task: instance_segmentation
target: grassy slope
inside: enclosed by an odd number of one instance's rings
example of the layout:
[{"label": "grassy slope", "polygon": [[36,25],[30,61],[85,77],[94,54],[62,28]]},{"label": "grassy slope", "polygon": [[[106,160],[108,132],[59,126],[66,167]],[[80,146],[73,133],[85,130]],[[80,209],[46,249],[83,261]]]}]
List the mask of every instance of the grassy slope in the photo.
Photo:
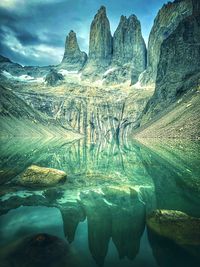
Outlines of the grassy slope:
[{"label": "grassy slope", "polygon": [[141,127],[134,132],[134,137],[139,139],[142,138],[179,138],[196,139],[200,139],[200,91],[199,89],[195,92],[190,91],[187,95],[185,95],[182,99],[176,103],[171,105],[168,109],[159,114],[152,120]]}]

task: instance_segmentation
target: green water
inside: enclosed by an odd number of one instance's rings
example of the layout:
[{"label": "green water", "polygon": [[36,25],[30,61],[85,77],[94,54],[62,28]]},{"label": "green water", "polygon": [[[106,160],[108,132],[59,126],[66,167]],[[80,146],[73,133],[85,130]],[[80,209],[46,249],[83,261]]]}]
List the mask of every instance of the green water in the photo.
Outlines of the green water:
[{"label": "green water", "polygon": [[[4,267],[9,266],[44,266],[44,261],[40,263],[20,252],[19,243],[24,237],[39,233],[45,233],[56,236],[62,240],[68,242],[68,250],[64,258],[64,264],[61,256],[50,257],[47,266],[91,267],[95,266],[116,267],[191,266],[198,266],[198,260],[168,240],[160,239],[147,229],[145,221],[146,215],[155,209],[170,209],[183,211],[192,216],[200,217],[200,188],[200,162],[199,158],[200,144],[196,142],[153,142],[142,144],[132,141],[125,144],[107,143],[89,144],[84,140],[68,143],[63,140],[27,139],[16,139],[1,139],[1,164],[0,231],[1,261]],[[33,190],[16,185],[12,180],[31,164],[63,170],[68,174],[67,182],[52,188]]]}]

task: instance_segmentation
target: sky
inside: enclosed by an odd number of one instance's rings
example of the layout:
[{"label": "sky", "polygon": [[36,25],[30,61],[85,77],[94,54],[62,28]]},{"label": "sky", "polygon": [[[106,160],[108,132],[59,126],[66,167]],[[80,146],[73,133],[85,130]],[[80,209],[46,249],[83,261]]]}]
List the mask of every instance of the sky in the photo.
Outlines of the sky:
[{"label": "sky", "polygon": [[111,27],[111,32],[113,34],[119,22],[121,15],[128,15],[135,14],[141,22],[142,29],[142,33],[146,43],[148,43],[148,37],[155,17],[158,11],[167,0],[0,0],[0,54],[11,59],[13,61],[25,65],[36,65],[40,66],[57,64],[61,61],[64,51],[65,38],[70,30],[74,30],[77,35],[79,45],[82,51],[88,52],[89,36],[90,25],[94,16],[101,5],[106,6],[107,12]]}]

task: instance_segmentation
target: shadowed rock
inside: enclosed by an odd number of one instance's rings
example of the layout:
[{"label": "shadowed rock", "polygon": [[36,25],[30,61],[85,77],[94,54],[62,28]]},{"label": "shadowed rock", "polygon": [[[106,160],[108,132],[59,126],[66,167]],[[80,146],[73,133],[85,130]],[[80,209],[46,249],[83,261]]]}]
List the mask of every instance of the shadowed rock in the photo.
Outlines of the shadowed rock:
[{"label": "shadowed rock", "polygon": [[64,80],[64,78],[62,74],[57,72],[56,70],[52,69],[51,69],[49,73],[46,76],[45,81],[47,85],[51,86],[55,86],[59,84],[60,82]]},{"label": "shadowed rock", "polygon": [[[113,39],[113,52],[112,65],[122,66],[126,63],[127,71],[126,80],[131,79],[131,72],[132,74],[132,83],[137,82],[138,77],[141,72],[143,72],[146,66],[146,47],[141,31],[141,26],[139,21],[135,15],[131,15],[128,19],[124,16],[121,16],[120,22],[114,34]],[[126,75],[122,74],[121,76],[123,77]],[[127,66],[128,63],[130,67]]]},{"label": "shadowed rock", "polygon": [[38,266],[39,267],[48,266],[52,267],[59,266],[57,267],[68,266],[73,266],[69,265],[70,257],[69,252],[70,252],[68,244],[63,240],[55,236],[50,235],[45,233],[41,233],[36,235],[27,237],[12,244],[4,250],[5,255],[1,260],[2,266],[6,266],[8,267],[12,266],[21,267],[21,266],[26,267],[34,267]]},{"label": "shadowed rock", "polygon": [[155,83],[156,79],[158,64],[160,59],[161,51],[161,46],[164,40],[168,38],[171,33],[173,33],[176,28],[181,21],[188,16],[192,14],[192,10],[193,8],[192,4],[192,0],[175,0],[177,1],[165,3],[159,11],[154,21],[154,24],[151,30],[148,43],[148,50],[147,69],[141,77],[141,82],[144,84],[148,84]]},{"label": "shadowed rock", "polygon": [[158,112],[160,112],[183,96],[187,92],[192,90],[197,90],[199,85],[200,73],[200,45],[199,41],[200,37],[200,15],[193,15],[188,17],[181,21],[175,31],[162,43],[157,75],[155,93],[149,101],[146,106],[142,120],[142,124],[148,121],[154,117]]}]

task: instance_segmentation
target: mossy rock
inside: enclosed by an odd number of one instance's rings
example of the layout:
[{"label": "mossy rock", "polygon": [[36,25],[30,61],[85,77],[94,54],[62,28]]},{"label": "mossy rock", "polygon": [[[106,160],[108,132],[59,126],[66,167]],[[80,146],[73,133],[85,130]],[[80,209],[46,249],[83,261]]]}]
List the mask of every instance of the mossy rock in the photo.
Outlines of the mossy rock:
[{"label": "mossy rock", "polygon": [[147,218],[147,224],[150,230],[154,231],[157,234],[161,236],[169,239],[173,241],[177,244],[183,246],[200,246],[200,219],[198,218],[192,217],[180,211],[170,210],[154,210]]},{"label": "mossy rock", "polygon": [[67,175],[64,171],[59,170],[51,168],[47,168],[34,165],[32,165],[26,169],[17,179],[17,184],[20,185],[27,187],[34,187],[32,188],[43,187],[54,186],[62,182],[66,181]]}]

